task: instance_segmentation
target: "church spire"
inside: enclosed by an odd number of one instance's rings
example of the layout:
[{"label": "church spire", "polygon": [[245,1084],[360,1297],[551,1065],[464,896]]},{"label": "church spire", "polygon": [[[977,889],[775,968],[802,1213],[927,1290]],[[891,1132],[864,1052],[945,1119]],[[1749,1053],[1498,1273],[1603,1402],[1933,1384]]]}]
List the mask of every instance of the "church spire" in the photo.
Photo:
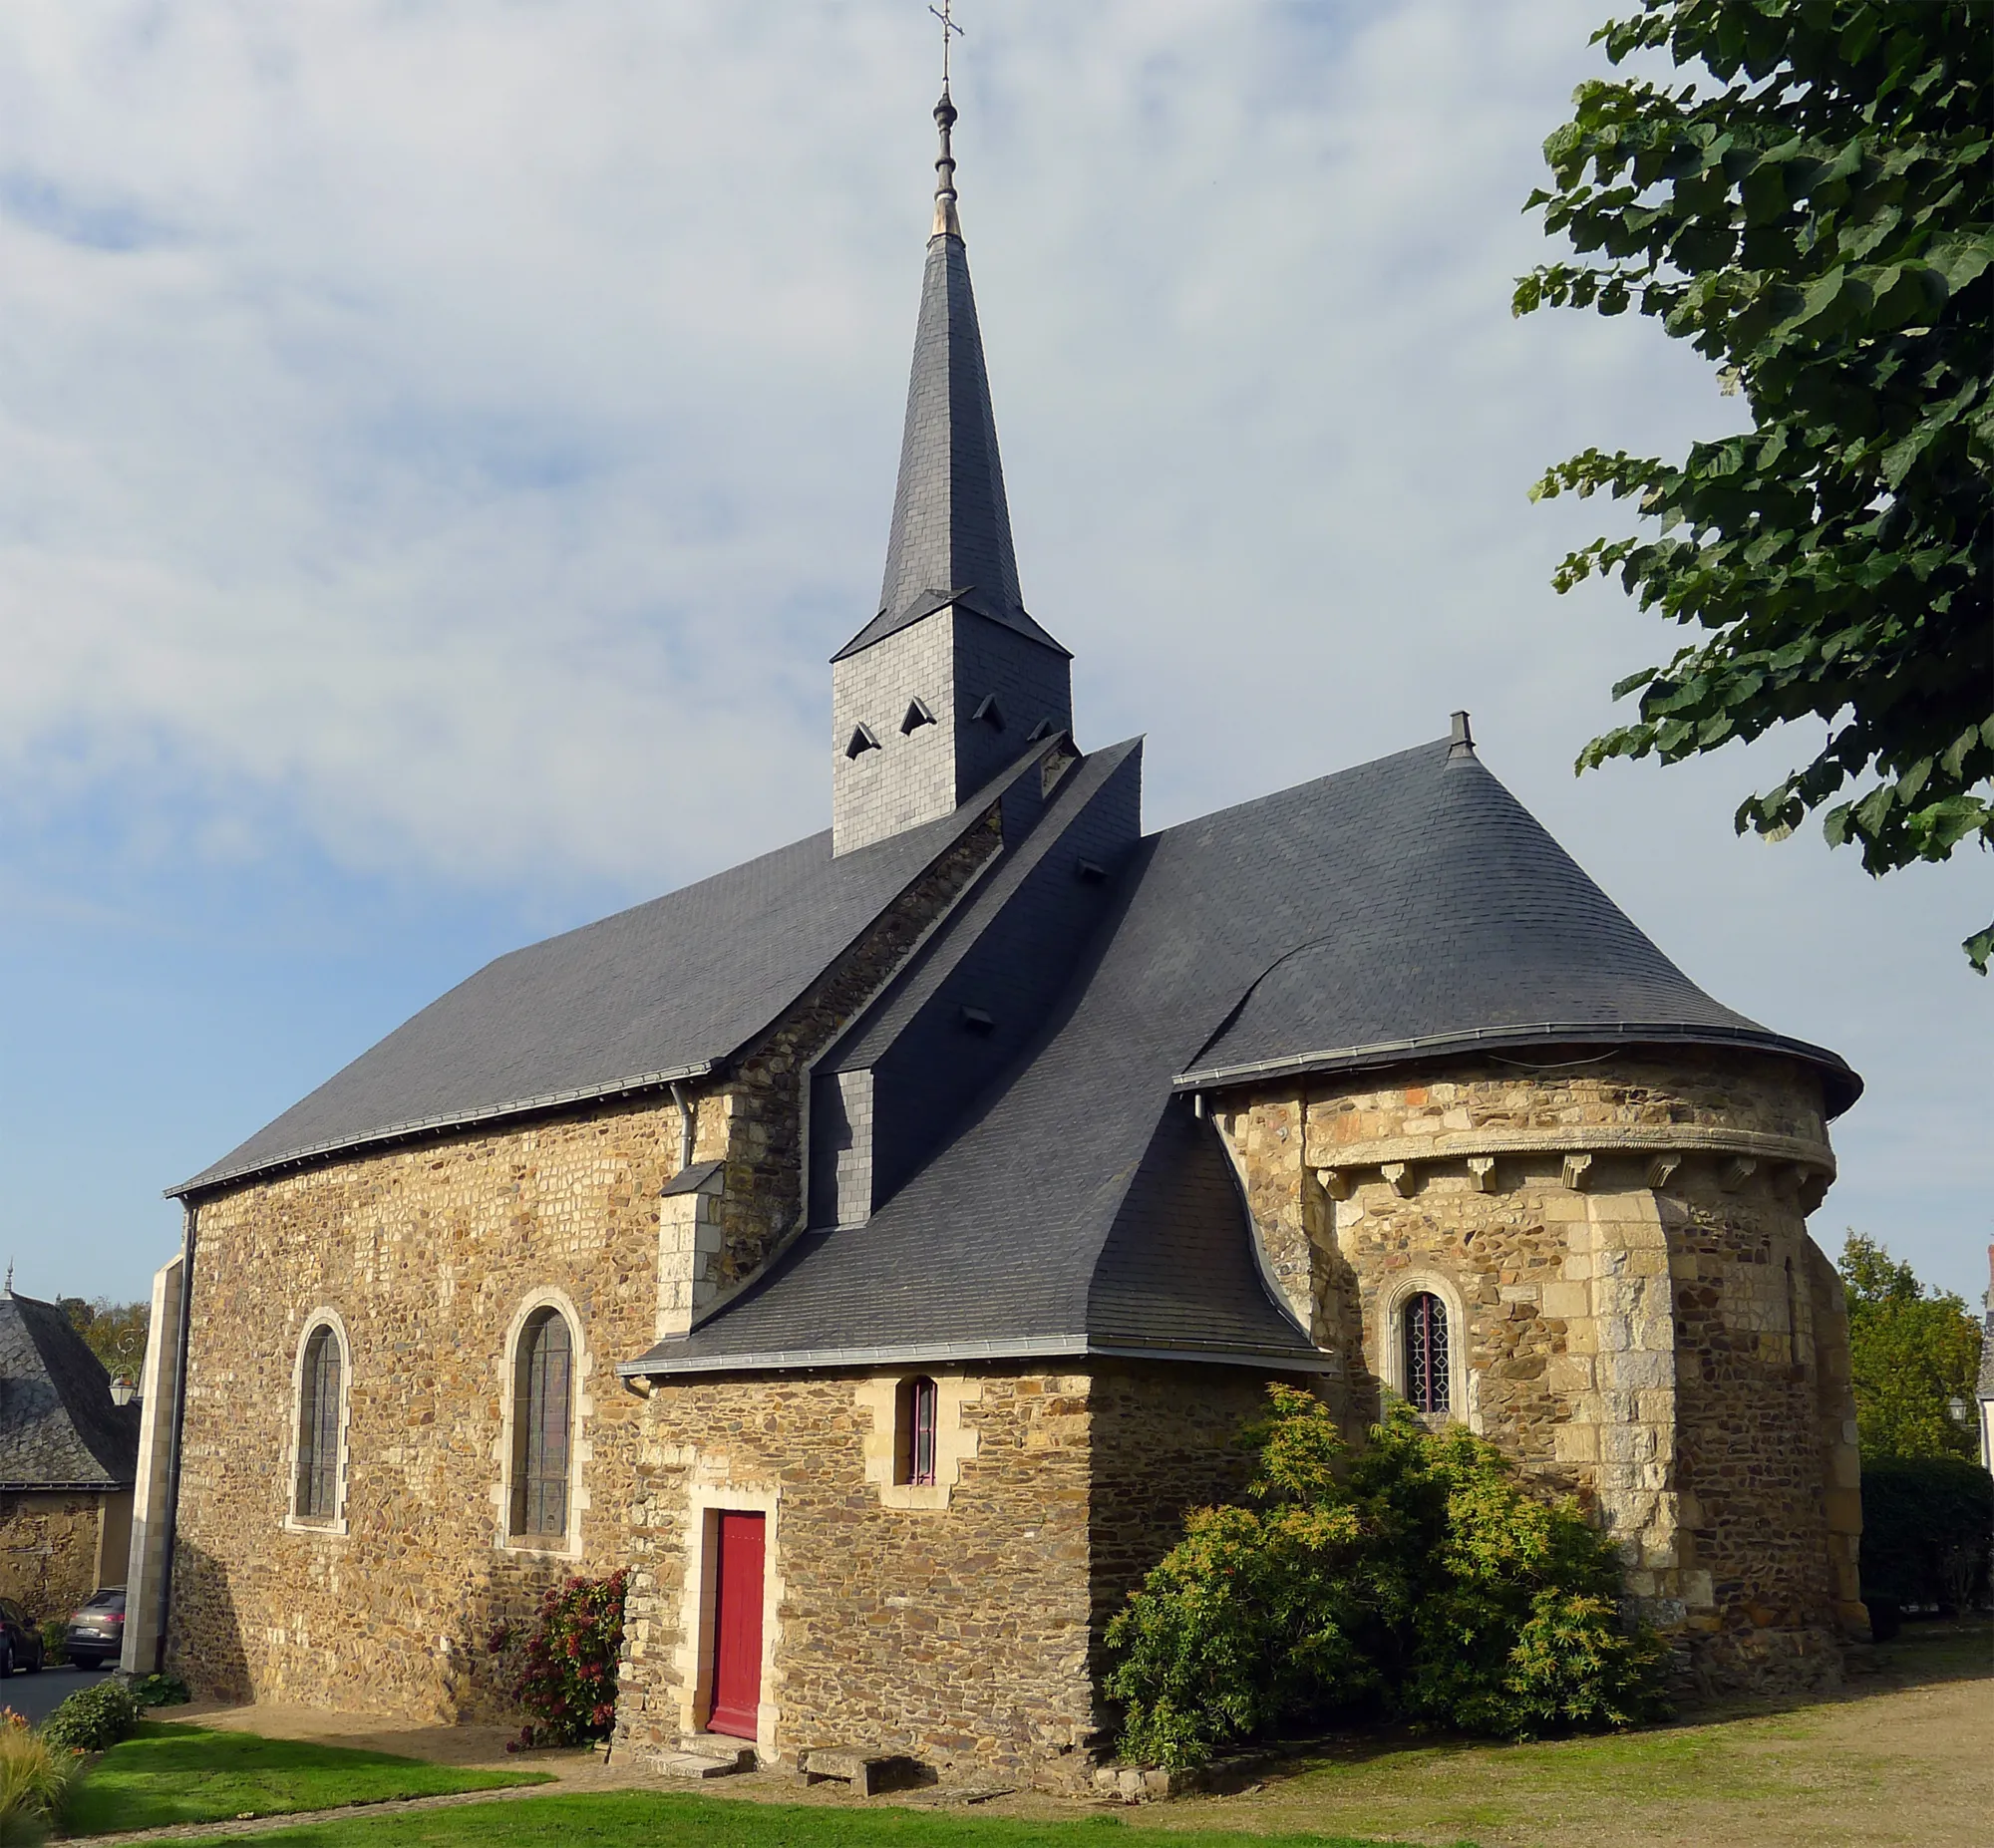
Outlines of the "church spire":
[{"label": "church spire", "polygon": [[[951,813],[1036,744],[1072,730],[1070,655],[1023,606],[981,337],[958,214],[952,131],[958,119],[944,66],[943,92],[933,112],[939,135],[934,200],[884,575],[876,614],[832,659],[832,852],[850,851]],[[958,30],[941,9],[945,37]]]},{"label": "church spire", "polygon": [[939,132],[934,208],[907,400],[900,465],[877,615],[832,659],[841,659],[950,604],[970,610],[1065,654],[1023,607],[983,348],[957,208],[952,130],[959,117],[945,81],[933,113]]}]

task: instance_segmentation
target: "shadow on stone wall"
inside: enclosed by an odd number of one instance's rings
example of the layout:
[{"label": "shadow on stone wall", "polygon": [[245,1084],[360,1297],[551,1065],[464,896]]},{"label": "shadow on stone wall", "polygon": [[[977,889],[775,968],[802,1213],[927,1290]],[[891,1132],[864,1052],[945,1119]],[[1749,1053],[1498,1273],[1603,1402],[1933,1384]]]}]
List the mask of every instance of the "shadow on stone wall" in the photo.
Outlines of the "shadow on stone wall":
[{"label": "shadow on stone wall", "polygon": [[174,1551],[171,1619],[166,1657],[168,1672],[181,1676],[196,1698],[240,1702],[254,1698],[252,1675],[234,1598],[225,1569],[213,1556],[181,1539]]},{"label": "shadow on stone wall", "polygon": [[1235,1367],[1143,1364],[1103,1370],[1095,1376],[1091,1400],[1090,1664],[1097,1692],[1108,1666],[1103,1638],[1104,1629],[1148,1573],[1182,1537],[1183,1517],[1192,1508],[1239,1500],[1251,1474],[1252,1458],[1238,1438],[1243,1427],[1266,1410],[1266,1377]]},{"label": "shadow on stone wall", "polygon": [[446,1698],[460,1723],[516,1724],[523,1717],[511,1693],[524,1642],[536,1626],[544,1596],[575,1575],[567,1563],[532,1559],[498,1560],[497,1569],[468,1580],[452,1625],[444,1679]]}]

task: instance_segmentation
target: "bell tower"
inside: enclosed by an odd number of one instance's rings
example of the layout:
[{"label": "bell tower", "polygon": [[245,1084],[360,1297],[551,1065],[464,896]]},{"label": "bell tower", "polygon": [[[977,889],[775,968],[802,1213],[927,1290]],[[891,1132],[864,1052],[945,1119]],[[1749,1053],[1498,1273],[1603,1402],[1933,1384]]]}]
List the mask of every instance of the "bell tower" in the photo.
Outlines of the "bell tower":
[{"label": "bell tower", "polygon": [[1022,602],[985,362],[958,213],[951,140],[957,114],[945,81],[934,115],[940,136],[933,224],[928,246],[879,611],[832,659],[833,854],[841,854],[950,813],[1040,738],[1072,729],[1070,654],[1028,614]]}]

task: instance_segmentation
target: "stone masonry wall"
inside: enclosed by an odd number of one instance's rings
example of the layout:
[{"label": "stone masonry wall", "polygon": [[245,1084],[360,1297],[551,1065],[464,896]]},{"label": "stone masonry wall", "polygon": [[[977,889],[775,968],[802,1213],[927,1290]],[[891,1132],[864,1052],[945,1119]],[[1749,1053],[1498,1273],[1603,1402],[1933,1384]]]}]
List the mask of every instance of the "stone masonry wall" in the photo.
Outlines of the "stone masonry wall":
[{"label": "stone masonry wall", "polygon": [[1220,1100],[1216,1116],[1236,1157],[1275,1278],[1322,1344],[1364,1359],[1350,1383],[1352,1419],[1369,1421],[1398,1369],[1396,1310],[1423,1288],[1448,1303],[1456,1363],[1455,1412],[1551,1484],[1578,1492],[1627,1554],[1630,1589],[1653,1621],[1682,1640],[1706,1680],[1793,1685],[1834,1673],[1833,1630],[1865,1621],[1847,1586],[1858,1514],[1839,1485],[1854,1464],[1841,1427],[1847,1394],[1839,1304],[1824,1296],[1804,1216],[1833,1173],[1817,1081],[1783,1061],[1686,1053],[1667,1061],[1631,1055],[1566,1067],[1465,1062],[1385,1083],[1375,1077],[1273,1087]]},{"label": "stone masonry wall", "polygon": [[762,1508],[768,1518],[769,1571],[778,1585],[763,1696],[761,1749],[765,1758],[792,1763],[799,1748],[839,1743],[906,1752],[945,1768],[985,1762],[1058,1782],[1057,1766],[1072,1760],[1076,1783],[1095,1721],[1089,1673],[1089,1381],[1083,1376],[937,1375],[945,1392],[967,1379],[975,1392],[959,1413],[976,1440],[944,1507],[895,1508],[864,1466],[879,1396],[853,1376],[658,1383],[651,1398],[634,1512],[633,1573],[619,1703],[619,1743],[668,1748],[704,1721],[699,1687],[711,1641],[699,1634],[697,1559],[702,1523],[716,1507]]},{"label": "stone masonry wall", "polygon": [[880,1424],[895,1379],[847,1376],[656,1383],[645,1427],[618,1735],[639,1750],[673,1747],[701,1723],[712,1616],[701,1606],[702,1526],[721,1507],[762,1509],[769,1522],[771,1610],[759,1746],[766,1761],[794,1762],[798,1750],[836,1742],[911,1754],[947,1773],[990,1769],[1052,1788],[1082,1788],[1107,1734],[1096,1687],[1101,1629],[1135,1583],[1178,1537],[1184,1508],[1237,1493],[1245,1467],[1230,1438],[1264,1400],[1264,1382],[1227,1368],[1148,1366],[1070,1375],[984,1371],[940,1375],[946,1490],[910,1507],[867,1462],[891,1454]]},{"label": "stone masonry wall", "polygon": [[[17,1602],[38,1622],[68,1615],[98,1587],[104,1496],[94,1492],[30,1491],[0,1494],[0,1596]],[[120,1559],[109,1583],[123,1582],[125,1567]],[[113,1491],[129,1503],[130,1490]]]},{"label": "stone masonry wall", "polygon": [[[687,1099],[697,1158],[721,1162],[713,1195],[659,1197],[681,1162],[680,1109],[662,1096],[599,1103],[482,1134],[473,1132],[366,1154],[231,1189],[200,1203],[170,1649],[182,1675],[202,1694],[400,1710],[445,1718],[494,1716],[504,1705],[484,1641],[497,1622],[528,1616],[541,1590],[570,1572],[606,1573],[623,1561],[640,1407],[613,1370],[656,1340],[668,1303],[689,1316],[696,1283],[709,1301],[754,1272],[797,1218],[801,1202],[801,1078],[807,1063],[888,976],[998,844],[994,819],[944,853],[732,1072]],[[511,1343],[526,1310],[544,1299],[569,1312],[578,1336],[574,1518],[568,1537],[527,1546],[503,1538]],[[314,1528],[289,1518],[298,1344],[320,1310],[337,1316],[349,1345],[344,1502],[338,1521]]]},{"label": "stone masonry wall", "polygon": [[[570,1571],[599,1574],[621,1563],[639,1403],[619,1386],[612,1368],[652,1340],[657,1193],[677,1165],[678,1112],[655,1104],[614,1106],[493,1135],[399,1149],[240,1189],[203,1205],[199,1215],[170,1642],[170,1661],[199,1694],[400,1711],[444,1720],[495,1715],[500,1705],[483,1641],[497,1620],[527,1615],[539,1591]],[[500,1544],[507,1339],[529,1297],[557,1290],[576,1321],[578,1544],[541,1551]],[[350,1343],[343,1532],[289,1524],[296,1355],[309,1320],[324,1308],[339,1315]]]}]

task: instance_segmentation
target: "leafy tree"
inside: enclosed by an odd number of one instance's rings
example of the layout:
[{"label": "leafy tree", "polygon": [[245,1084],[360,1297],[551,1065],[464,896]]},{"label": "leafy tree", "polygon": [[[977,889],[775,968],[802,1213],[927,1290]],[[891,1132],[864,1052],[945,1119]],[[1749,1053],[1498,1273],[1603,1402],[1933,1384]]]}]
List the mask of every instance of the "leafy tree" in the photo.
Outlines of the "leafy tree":
[{"label": "leafy tree", "polygon": [[150,1302],[142,1301],[120,1304],[102,1296],[93,1302],[79,1297],[64,1297],[57,1303],[114,1379],[121,1378],[138,1383],[144,1366],[150,1320]]},{"label": "leafy tree", "polygon": [[[1614,686],[1615,698],[1639,691],[1638,719],[1588,743],[1577,768],[1654,754],[1666,765],[1808,718],[1827,727],[1816,757],[1737,808],[1735,826],[1782,839],[1820,808],[1829,844],[1856,843],[1872,876],[1994,840],[1994,417],[1989,380],[1994,324],[1989,158],[1994,143],[1994,2],[1972,0],[1639,0],[1640,12],[1593,35],[1613,63],[1664,50],[1687,83],[1590,80],[1575,91],[1573,116],[1543,146],[1556,184],[1528,199],[1583,260],[1545,264],[1517,282],[1515,313],[1546,305],[1648,315],[1719,365],[1725,390],[1745,394],[1752,431],[1694,446],[1679,462],[1590,450],[1548,470],[1532,497],[1605,490],[1660,524],[1655,537],[1598,538],[1562,561],[1555,588],[1614,573],[1643,606],[1705,635]],[[1963,946],[1985,975],[1993,924]]]},{"label": "leafy tree", "polygon": [[1570,1501],[1547,1502],[1530,1492],[1496,1448],[1458,1427],[1435,1434],[1402,1405],[1352,1454],[1326,1408],[1303,1391],[1272,1386],[1269,1416],[1244,1433],[1260,1463],[1245,1504],[1192,1511],[1181,1543],[1160,1563],[1109,1626],[1110,1694],[1125,1704],[1124,1755],[1175,1765],[1199,1762],[1228,1744],[1283,1724],[1378,1711],[1460,1730],[1509,1737],[1626,1725],[1661,1712],[1665,1650],[1651,1632],[1622,1621],[1619,1556]]},{"label": "leafy tree", "polygon": [[1864,1459],[1975,1456],[1977,1448],[1972,1428],[1952,1415],[1952,1400],[1973,1401],[1982,1334],[1961,1297],[1921,1287],[1909,1263],[1893,1261],[1881,1244],[1849,1230],[1839,1263],[1847,1303],[1852,1376],[1861,1448]]}]

